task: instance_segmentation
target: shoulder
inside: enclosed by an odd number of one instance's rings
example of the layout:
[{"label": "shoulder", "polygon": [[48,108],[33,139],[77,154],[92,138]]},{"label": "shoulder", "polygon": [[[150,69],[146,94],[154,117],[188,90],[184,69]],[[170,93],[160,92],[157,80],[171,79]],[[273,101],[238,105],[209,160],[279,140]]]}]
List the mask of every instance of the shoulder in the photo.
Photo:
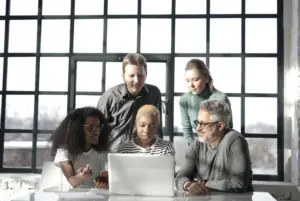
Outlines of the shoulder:
[{"label": "shoulder", "polygon": [[226,101],[228,100],[228,96],[224,93],[220,91],[217,91],[213,92],[209,98],[211,100],[215,100]]},{"label": "shoulder", "polygon": [[228,131],[223,138],[222,141],[224,140],[224,143],[229,146],[237,140],[238,141],[246,141],[245,137],[240,133],[237,131],[233,129],[232,129]]},{"label": "shoulder", "polygon": [[122,85],[124,85],[125,84],[121,84],[117,85],[113,87],[112,87],[104,92],[101,96],[99,100],[99,103],[110,103],[114,102],[118,100],[122,100],[120,98],[122,95],[121,91],[122,87],[126,87]]},{"label": "shoulder", "polygon": [[190,98],[190,93],[187,93],[183,95],[180,97],[180,104],[186,104]]},{"label": "shoulder", "polygon": [[54,163],[55,165],[59,165],[60,162],[69,161],[71,160],[71,156],[70,158],[68,151],[66,149],[61,148],[57,149],[57,150],[56,154],[54,158]]},{"label": "shoulder", "polygon": [[159,88],[157,86],[150,84],[145,84],[145,85],[149,91],[150,93],[154,93],[152,92],[160,94],[161,93]]},{"label": "shoulder", "polygon": [[164,140],[160,138],[158,138],[156,143],[158,144],[156,145],[167,147],[172,146],[173,148],[173,145],[170,141]]},{"label": "shoulder", "polygon": [[121,95],[121,88],[126,86],[123,85],[125,84],[119,84],[117,85],[112,87],[105,91],[102,96],[107,97],[109,97]]}]

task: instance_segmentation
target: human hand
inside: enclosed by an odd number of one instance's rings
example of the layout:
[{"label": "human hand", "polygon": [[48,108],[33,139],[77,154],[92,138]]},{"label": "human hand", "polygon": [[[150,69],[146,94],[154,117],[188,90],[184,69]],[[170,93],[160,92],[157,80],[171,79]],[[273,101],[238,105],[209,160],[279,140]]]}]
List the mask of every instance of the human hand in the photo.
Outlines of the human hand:
[{"label": "human hand", "polygon": [[109,185],[108,187],[108,172],[106,171],[102,173],[102,175],[95,178],[94,181],[96,188],[107,189],[108,189]]},{"label": "human hand", "polygon": [[207,188],[205,185],[207,181],[199,181],[195,182],[192,182],[191,184],[185,193],[186,196],[193,195],[209,195],[211,193],[211,189]]},{"label": "human hand", "polygon": [[85,179],[87,179],[91,177],[92,175],[92,171],[88,163],[86,166],[87,167],[80,167],[77,171],[77,175],[84,178]]}]

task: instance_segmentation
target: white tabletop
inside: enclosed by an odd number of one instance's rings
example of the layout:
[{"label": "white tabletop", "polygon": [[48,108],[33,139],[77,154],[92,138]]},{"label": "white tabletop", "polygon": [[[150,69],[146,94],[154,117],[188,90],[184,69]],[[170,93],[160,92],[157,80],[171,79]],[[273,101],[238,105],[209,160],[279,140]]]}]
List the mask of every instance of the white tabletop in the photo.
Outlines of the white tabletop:
[{"label": "white tabletop", "polygon": [[78,200],[83,201],[87,200],[100,201],[197,201],[258,201],[277,201],[269,193],[265,192],[257,192],[241,194],[223,193],[213,193],[209,196],[192,196],[186,197],[181,193],[177,192],[174,197],[163,197],[141,196],[135,196],[113,195],[109,194],[107,190],[94,189],[84,188],[77,188],[69,190],[61,190],[57,188],[51,188],[46,191],[42,192],[36,192],[29,195],[11,200],[14,201],[61,201],[61,200],[65,201]]}]

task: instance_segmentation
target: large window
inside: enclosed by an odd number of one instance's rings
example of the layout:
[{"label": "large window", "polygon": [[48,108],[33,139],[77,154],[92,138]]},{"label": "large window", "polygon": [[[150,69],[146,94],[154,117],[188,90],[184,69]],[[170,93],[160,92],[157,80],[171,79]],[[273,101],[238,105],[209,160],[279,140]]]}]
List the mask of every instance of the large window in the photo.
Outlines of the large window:
[{"label": "large window", "polygon": [[232,105],[234,128],[242,133],[248,139],[253,165],[254,179],[263,180],[283,180],[283,29],[282,25],[283,11],[283,0],[125,0],[0,0],[0,97],[1,97],[0,171],[14,172],[38,172],[44,160],[50,160],[48,138],[58,124],[67,113],[75,108],[87,105],[96,106],[98,99],[105,90],[121,81],[121,59],[127,52],[141,52],[149,61],[149,73],[148,82],[158,85],[163,92],[164,122],[164,136],[174,142],[183,141],[178,103],[180,98],[187,91],[184,81],[184,67],[189,58],[199,58],[205,61],[211,71],[216,88],[228,94]]}]

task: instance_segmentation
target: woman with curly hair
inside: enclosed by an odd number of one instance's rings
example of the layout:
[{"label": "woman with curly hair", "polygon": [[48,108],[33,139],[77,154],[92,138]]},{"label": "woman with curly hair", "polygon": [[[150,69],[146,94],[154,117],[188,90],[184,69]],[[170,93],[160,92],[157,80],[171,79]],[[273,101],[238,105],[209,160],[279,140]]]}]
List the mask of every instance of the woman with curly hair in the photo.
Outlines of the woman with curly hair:
[{"label": "woman with curly hair", "polygon": [[105,165],[107,162],[108,136],[107,127],[107,122],[102,113],[102,112],[95,108],[91,107],[84,107],[76,109],[68,114],[59,125],[50,139],[52,143],[52,155],[55,156],[54,160],[54,164],[60,166],[64,175],[72,187],[76,187],[81,185],[90,186],[94,186],[94,182],[98,188],[108,188],[108,182],[98,182],[100,181],[105,181],[97,176],[102,175],[107,175]]}]

